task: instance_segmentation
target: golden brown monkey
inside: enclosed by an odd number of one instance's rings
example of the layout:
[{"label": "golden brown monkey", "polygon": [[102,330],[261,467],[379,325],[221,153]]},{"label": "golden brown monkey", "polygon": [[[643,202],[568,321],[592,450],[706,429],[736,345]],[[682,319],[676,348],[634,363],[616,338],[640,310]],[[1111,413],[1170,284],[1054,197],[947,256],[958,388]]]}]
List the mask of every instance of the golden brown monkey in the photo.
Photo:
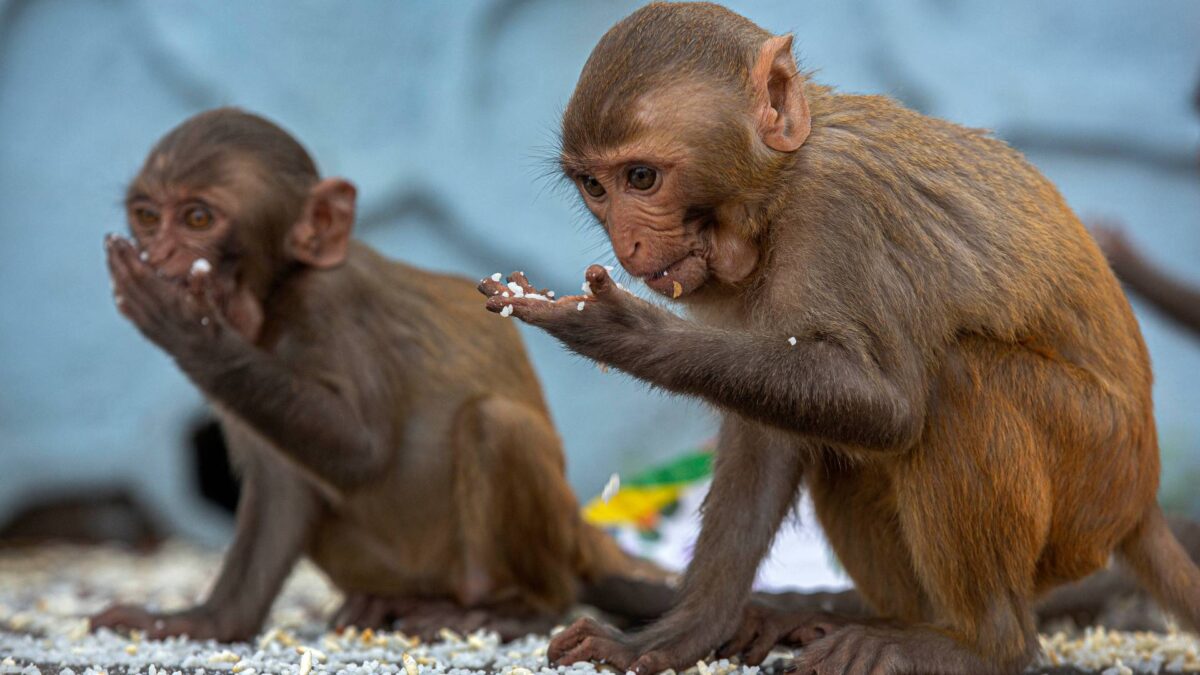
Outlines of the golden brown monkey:
[{"label": "golden brown monkey", "polygon": [[[1046,590],[1096,571],[1115,550],[1153,594],[1193,628],[1200,622],[1200,573],[1168,529],[1155,500],[1159,469],[1147,353],[1129,305],[1097,247],[1054,187],[1015,151],[986,133],[921,115],[883,97],[844,95],[798,72],[790,36],[776,36],[716,4],[658,3],[641,8],[609,30],[592,52],[562,119],[561,162],[627,273],[689,310],[685,319],[619,289],[602,266],[586,271],[591,294],[552,301],[502,296],[499,283],[481,282],[489,307],[541,327],[575,351],[669,391],[699,397],[721,410],[724,419],[700,536],[674,610],[644,630],[630,635],[585,619],[555,637],[548,655],[557,664],[596,659],[642,675],[690,665],[714,649],[758,663],[777,641],[804,647],[796,663],[802,673],[1018,673],[1037,653],[1033,603]],[[755,571],[804,485],[830,542],[876,620],[747,605]]]},{"label": "golden brown monkey", "polygon": [[167,352],[214,405],[243,484],[235,537],[210,596],[197,607],[166,615],[128,606],[113,607],[92,619],[93,626],[138,628],[152,637],[185,634],[198,639],[243,640],[257,633],[287,573],[302,554],[312,559],[347,596],[336,623],[377,626],[395,619],[410,634],[491,627],[507,638],[546,627],[582,592],[614,575],[655,571],[623,554],[608,537],[581,521],[576,499],[565,480],[562,451],[537,381],[514,326],[479,312],[473,283],[387,260],[351,238],[357,190],[343,178],[321,178],[310,156],[288,133],[261,117],[227,107],[193,116],[161,139],[128,189],[126,207],[133,241],[110,235],[105,244],[118,308],[147,338]]}]

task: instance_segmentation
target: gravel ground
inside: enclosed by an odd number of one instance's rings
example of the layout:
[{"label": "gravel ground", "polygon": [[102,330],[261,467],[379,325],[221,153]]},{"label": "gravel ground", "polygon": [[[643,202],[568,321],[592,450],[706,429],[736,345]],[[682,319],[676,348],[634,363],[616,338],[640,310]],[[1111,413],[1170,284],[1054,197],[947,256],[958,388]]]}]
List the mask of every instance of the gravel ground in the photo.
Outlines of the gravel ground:
[{"label": "gravel ground", "polygon": [[[515,675],[596,674],[591,664],[551,669],[545,661],[546,636],[530,636],[502,646],[491,634],[459,636],[446,632],[440,642],[421,644],[396,632],[348,631],[338,634],[326,631],[324,622],[341,598],[311,565],[303,564],[293,573],[272,613],[267,628],[256,643],[224,644],[177,639],[150,642],[105,631],[89,635],[85,617],[114,601],[146,603],[167,610],[185,607],[201,596],[218,567],[220,555],[172,543],[147,556],[115,549],[58,547],[0,551],[0,675],[225,675],[468,675],[488,673]],[[1046,652],[1037,671],[1049,673],[1103,672],[1108,675],[1137,672],[1200,672],[1200,641],[1190,634],[1117,633],[1096,629],[1075,637],[1061,633],[1041,638]],[[779,671],[786,663],[786,652],[779,652],[760,670],[722,660],[698,664],[688,675],[764,674]]]}]

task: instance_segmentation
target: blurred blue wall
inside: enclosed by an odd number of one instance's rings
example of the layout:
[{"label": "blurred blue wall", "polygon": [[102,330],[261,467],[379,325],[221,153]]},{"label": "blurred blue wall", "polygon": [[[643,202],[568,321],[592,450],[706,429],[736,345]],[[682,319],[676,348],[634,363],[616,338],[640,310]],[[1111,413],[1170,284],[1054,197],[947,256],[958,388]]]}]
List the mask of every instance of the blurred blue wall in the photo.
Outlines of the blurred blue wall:
[{"label": "blurred blue wall", "polygon": [[[361,187],[360,236],[395,258],[476,278],[494,271],[527,270],[539,282],[565,291],[575,288],[587,263],[611,259],[600,233],[579,216],[573,195],[545,177],[559,114],[593,42],[638,3],[511,0],[463,2],[233,2],[0,0],[0,471],[0,520],[27,494],[127,484],[179,526],[197,534],[220,533],[220,524],[201,506],[181,451],[184,426],[203,404],[175,367],[116,315],[100,251],[103,233],[122,228],[121,191],[154,140],[188,115],[213,105],[236,104],[272,117],[298,135],[326,173],[346,175]],[[1028,154],[1060,187],[1079,213],[1121,216],[1147,251],[1177,272],[1200,283],[1200,175],[1196,170],[1197,124],[1188,100],[1200,66],[1200,4],[1190,0],[967,3],[948,0],[792,1],[731,3],[773,32],[795,31],[798,54],[819,79],[850,91],[890,93],[924,112],[995,130]],[[634,469],[701,443],[714,425],[703,406],[659,395],[618,374],[602,374],[537,332],[524,332],[567,446],[571,481],[584,496],[596,493],[610,471]],[[1200,474],[1200,345],[1139,307],[1155,363],[1160,434],[1171,468],[1164,477],[1180,495]]]}]

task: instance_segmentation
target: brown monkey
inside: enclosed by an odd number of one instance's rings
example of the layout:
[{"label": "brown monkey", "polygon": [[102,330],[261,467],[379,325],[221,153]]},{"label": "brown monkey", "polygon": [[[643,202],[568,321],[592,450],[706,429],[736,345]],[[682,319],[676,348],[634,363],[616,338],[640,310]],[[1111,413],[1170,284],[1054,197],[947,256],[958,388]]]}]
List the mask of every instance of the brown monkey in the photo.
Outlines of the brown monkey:
[{"label": "brown monkey", "polygon": [[405,631],[429,635],[445,625],[460,630],[494,628],[507,638],[545,627],[578,596],[579,586],[616,574],[654,571],[622,554],[611,540],[580,520],[577,502],[565,479],[561,447],[519,336],[511,325],[479,312],[473,283],[392,262],[351,239],[356,197],[354,185],[340,178],[321,178],[307,152],[286,132],[263,118],[234,109],[217,109],[188,119],[157,143],[127,191],[127,214],[134,242],[110,235],[105,244],[119,310],[149,339],[168,353],[215,406],[245,489],[238,507],[236,535],[212,592],[202,604],[178,613],[157,614],[132,606],[113,607],[93,618],[93,626],[139,628],[153,637],[179,634],[223,640],[246,639],[257,632],[293,562],[307,554],[347,596],[338,624],[376,625],[396,618]]},{"label": "brown monkey", "polygon": [[[701,531],[674,610],[641,632],[630,635],[585,619],[555,637],[548,655],[558,664],[594,659],[643,674],[687,666],[714,649],[758,663],[776,640],[805,646],[798,658],[800,673],[1018,672],[1038,651],[1032,605],[1038,594],[1104,566],[1114,548],[1158,599],[1194,627],[1200,619],[1200,573],[1166,526],[1155,499],[1159,471],[1147,354],[1130,308],[1096,246],[1052,185],[1013,150],[985,133],[913,113],[884,97],[843,95],[798,72],[790,36],[774,36],[742,17],[712,4],[666,3],[644,6],[611,29],[593,50],[563,117],[561,161],[627,272],[691,311],[687,320],[619,289],[601,266],[586,271],[591,294],[552,301],[501,296],[497,283],[481,283],[489,307],[541,327],[578,352],[666,390],[701,397],[725,415]],[[878,619],[866,621],[746,604],[755,571],[803,483],[834,549]]]}]

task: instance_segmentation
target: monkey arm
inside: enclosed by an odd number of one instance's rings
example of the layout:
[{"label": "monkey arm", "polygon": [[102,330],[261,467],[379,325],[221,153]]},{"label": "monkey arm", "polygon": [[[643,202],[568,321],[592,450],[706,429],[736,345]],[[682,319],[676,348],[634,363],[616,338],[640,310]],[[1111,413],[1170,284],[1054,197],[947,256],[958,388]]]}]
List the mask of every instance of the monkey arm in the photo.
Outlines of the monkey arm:
[{"label": "monkey arm", "polygon": [[668,325],[625,332],[602,350],[601,360],[671,391],[699,396],[719,406],[782,429],[819,435],[836,442],[883,449],[908,447],[919,433],[922,420],[920,403],[878,365],[839,343],[814,337],[797,337],[794,346],[782,334],[766,335],[708,328],[675,317]]},{"label": "monkey arm", "polygon": [[[145,631],[148,638],[157,639],[186,634],[195,640],[215,639],[222,642],[249,640],[258,632],[291,568],[300,556],[320,507],[314,491],[290,466],[264,466],[265,462],[284,463],[267,449],[254,447],[254,452],[241,453],[246,459],[242,495],[238,505],[236,533],[232,544],[226,553],[216,583],[203,603],[177,612],[159,613],[135,605],[114,605],[90,619],[91,628],[137,629]],[[263,443],[239,425],[223,424],[231,448],[245,449],[246,444],[259,445]]]},{"label": "monkey arm", "polygon": [[318,479],[340,490],[349,489],[368,481],[376,475],[387,455],[386,440],[345,395],[333,386],[311,375],[298,372],[280,359],[227,332],[202,351],[187,350],[176,353],[175,357],[181,368],[205,394],[270,441],[282,452]]},{"label": "monkey arm", "polygon": [[[783,331],[767,334],[707,327],[681,318],[616,287],[604,268],[594,264],[586,273],[592,296],[574,296],[554,302],[500,295],[504,286],[487,278],[479,284],[490,311],[499,312],[510,306],[512,315],[548,331],[577,353],[615,367],[666,390],[697,396],[746,417],[785,430],[821,436],[833,442],[869,448],[902,449],[909,447],[920,433],[924,415],[921,357],[914,348],[894,350],[887,354],[873,354],[823,333],[792,336]],[[528,282],[522,275],[513,278],[523,286]],[[888,370],[881,363],[898,364]]]},{"label": "monkey arm", "polygon": [[[626,636],[604,629],[588,619],[577,622],[554,638],[546,654],[552,663],[561,664],[602,657],[621,669],[650,674],[695,661],[732,636],[740,625],[756,572],[786,514],[792,509],[801,482],[806,460],[782,434],[736,416],[727,416],[722,424],[715,459],[713,481],[703,509],[701,530],[692,558],[676,596],[676,605],[659,620],[638,633]],[[767,640],[759,661],[775,641]]]},{"label": "monkey arm", "polygon": [[212,274],[192,272],[183,284],[162,277],[144,262],[130,242],[113,236],[105,239],[118,307],[145,336],[173,356],[184,372],[213,400],[244,421],[319,480],[341,491],[372,479],[387,455],[386,439],[377,434],[380,426],[367,423],[366,412],[356,407],[339,388],[304,372],[245,340],[219,310]]},{"label": "monkey arm", "polygon": [[[273,459],[268,450],[255,448],[256,453],[244,453],[251,464],[244,468],[243,493],[239,502],[235,537],[225,556],[220,573],[203,607],[228,634],[251,636],[259,630],[290,571],[305,546],[320,508],[314,491],[292,467],[266,466]],[[251,435],[225,424],[224,428],[231,444],[263,444]]]},{"label": "monkey arm", "polygon": [[1122,266],[1119,271],[1120,278],[1131,289],[1148,301],[1167,316],[1200,337],[1200,289],[1188,286],[1150,263],[1139,258],[1135,262]]}]

